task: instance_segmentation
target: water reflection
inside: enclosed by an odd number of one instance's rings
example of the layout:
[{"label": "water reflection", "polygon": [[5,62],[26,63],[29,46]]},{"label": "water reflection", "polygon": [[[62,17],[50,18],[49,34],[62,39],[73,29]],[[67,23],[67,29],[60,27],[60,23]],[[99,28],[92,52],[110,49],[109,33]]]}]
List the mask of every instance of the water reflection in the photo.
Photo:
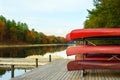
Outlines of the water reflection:
[{"label": "water reflection", "polygon": [[0,57],[3,58],[24,58],[28,56],[35,55],[43,55],[47,53],[52,53],[62,51],[66,49],[68,47],[66,46],[43,46],[39,47],[35,47],[23,48],[0,48]]},{"label": "water reflection", "polygon": [[[64,46],[47,46],[35,47],[23,48],[19,47],[21,48],[0,48],[0,58],[25,58],[29,56],[36,55],[45,55],[47,53],[58,53],[62,51],[66,51],[64,50],[68,47],[66,45]],[[8,69],[0,67],[0,79],[2,79],[9,80],[7,79],[5,78],[8,78],[3,76],[9,76],[9,79],[10,79],[11,74],[10,71],[11,73],[10,69]],[[24,72],[25,74],[25,70],[16,70],[15,74],[18,75],[19,75],[20,71],[22,75]]]},{"label": "water reflection", "polygon": [[0,76],[1,76],[6,73],[6,69],[2,68],[0,68]]},{"label": "water reflection", "polygon": [[[3,68],[1,69],[0,70],[0,80],[9,80],[11,77],[11,71],[12,70]],[[25,73],[26,72],[31,71],[29,69],[25,70],[21,69],[15,69],[14,74],[15,72],[15,76],[17,76]]]}]

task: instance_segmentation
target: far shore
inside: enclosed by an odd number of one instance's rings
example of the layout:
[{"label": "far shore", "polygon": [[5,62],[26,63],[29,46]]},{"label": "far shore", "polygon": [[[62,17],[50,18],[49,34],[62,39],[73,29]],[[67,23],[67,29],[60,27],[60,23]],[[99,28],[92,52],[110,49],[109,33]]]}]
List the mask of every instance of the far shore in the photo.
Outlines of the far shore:
[{"label": "far shore", "polygon": [[0,45],[0,48],[4,48],[17,47],[33,47],[46,46],[54,46],[65,45],[69,45],[67,44],[24,44],[20,45],[16,44],[18,45]]}]

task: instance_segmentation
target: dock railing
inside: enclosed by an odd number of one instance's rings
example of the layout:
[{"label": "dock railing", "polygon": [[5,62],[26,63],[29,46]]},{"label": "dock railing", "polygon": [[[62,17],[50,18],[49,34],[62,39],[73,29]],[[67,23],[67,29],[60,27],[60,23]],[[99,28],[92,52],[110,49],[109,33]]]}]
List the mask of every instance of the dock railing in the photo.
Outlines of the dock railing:
[{"label": "dock railing", "polygon": [[[14,76],[15,64],[11,64],[11,78],[14,78]],[[35,64],[36,68],[37,68],[39,64],[38,63],[38,58],[35,59],[36,66]],[[53,61],[52,60],[52,58],[50,54],[49,56],[49,62]]]}]

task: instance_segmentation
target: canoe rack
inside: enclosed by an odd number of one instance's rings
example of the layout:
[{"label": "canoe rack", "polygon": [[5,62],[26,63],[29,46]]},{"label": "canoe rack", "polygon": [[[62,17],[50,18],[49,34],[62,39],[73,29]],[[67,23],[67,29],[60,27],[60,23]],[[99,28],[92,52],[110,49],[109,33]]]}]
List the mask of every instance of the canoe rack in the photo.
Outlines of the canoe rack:
[{"label": "canoe rack", "polygon": [[[68,57],[70,53],[74,53],[74,54],[75,56],[75,60],[68,62],[67,67],[68,71],[75,70],[83,70],[83,76],[85,72],[86,75],[86,69],[110,69],[114,70],[112,69],[118,69],[119,71],[120,67],[120,47],[118,44],[116,48],[117,49],[119,50],[115,52],[114,53],[111,49],[115,46],[111,46],[109,50],[106,49],[106,53],[102,52],[102,54],[100,53],[99,52],[101,48],[96,49],[98,50],[93,50],[92,54],[91,52],[83,53],[79,53],[79,51],[82,51],[82,48],[77,49],[74,50],[75,47],[80,46],[81,44],[76,43],[78,44],[76,46],[72,47],[71,51],[68,52],[67,50],[69,49],[70,51],[69,47],[66,51],[66,55],[67,53]],[[91,46],[95,46],[96,48],[99,46],[89,41],[90,40],[104,40],[108,39],[113,40],[120,40],[120,32],[119,30],[120,28],[104,28],[103,32],[102,29],[103,28],[97,29],[98,32],[96,32],[95,33],[96,29],[80,29],[76,30],[78,29],[71,31],[68,35],[67,33],[66,39],[68,42],[71,41],[82,41],[83,44],[81,45],[84,46],[88,46],[86,45],[91,44]],[[108,47],[111,45],[107,45]],[[95,51],[99,50],[98,51],[98,52]],[[113,32],[116,31],[115,33]],[[88,37],[85,36],[87,35]],[[90,30],[90,32],[88,31]],[[84,32],[85,30],[85,34]],[[108,37],[107,35],[108,33]],[[76,50],[78,51],[74,51]],[[111,54],[110,52],[111,50]],[[75,53],[73,52],[77,52]],[[82,35],[83,34],[85,35]],[[104,49],[104,46],[103,47]],[[87,51],[87,48],[86,49]]]}]

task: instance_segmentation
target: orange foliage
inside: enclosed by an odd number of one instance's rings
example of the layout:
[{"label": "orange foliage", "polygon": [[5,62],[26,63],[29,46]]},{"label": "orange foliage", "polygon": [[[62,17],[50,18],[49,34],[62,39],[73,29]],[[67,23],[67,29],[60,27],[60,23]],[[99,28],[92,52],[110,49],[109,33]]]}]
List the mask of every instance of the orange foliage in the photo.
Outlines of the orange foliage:
[{"label": "orange foliage", "polygon": [[17,32],[16,28],[12,27],[10,29],[10,33],[11,39],[9,40],[13,41],[17,41]]},{"label": "orange foliage", "polygon": [[4,37],[5,33],[6,35],[5,29],[6,31],[5,23],[1,21],[0,22],[0,41],[2,41]]},{"label": "orange foliage", "polygon": [[55,38],[55,36],[48,36],[49,43],[53,43]]}]

